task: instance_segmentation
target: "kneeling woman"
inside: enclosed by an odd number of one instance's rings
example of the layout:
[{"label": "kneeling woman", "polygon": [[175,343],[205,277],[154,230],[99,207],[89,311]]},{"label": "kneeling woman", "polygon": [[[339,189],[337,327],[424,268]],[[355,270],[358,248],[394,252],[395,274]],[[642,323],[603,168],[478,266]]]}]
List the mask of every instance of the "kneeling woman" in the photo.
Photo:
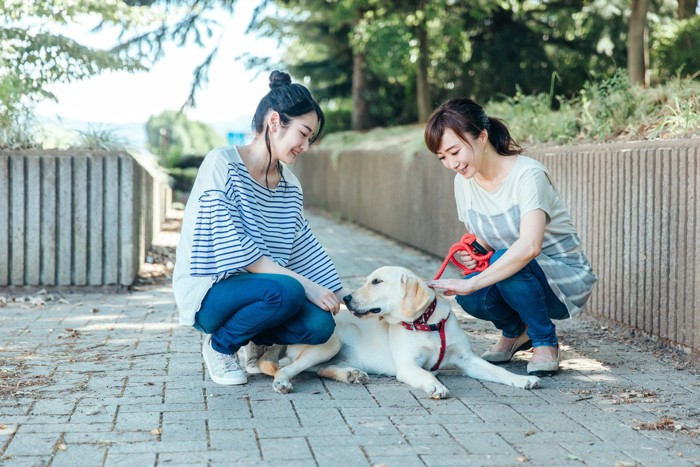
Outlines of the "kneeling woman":
[{"label": "kneeling woman", "polygon": [[[503,333],[500,340],[481,357],[495,364],[508,362],[517,351],[534,348],[527,370],[530,375],[551,375],[559,370],[559,351],[555,325],[551,319],[564,319],[579,313],[586,302],[597,279],[581,247],[581,243],[564,203],[554,187],[547,169],[534,159],[521,155],[523,149],[515,143],[503,122],[487,116],[482,107],[471,99],[457,98],[444,103],[431,114],[425,129],[425,141],[429,150],[436,154],[445,167],[457,173],[454,183],[458,217],[481,244],[494,251],[490,266],[484,272],[469,274],[464,280],[452,279],[432,281],[428,285],[445,291],[445,295],[457,295],[456,300],[465,311],[474,317],[490,321]],[[458,253],[456,259],[472,270],[477,263],[466,253]]]},{"label": "kneeling woman", "polygon": [[205,158],[199,170],[185,210],[173,279],[173,289],[180,315],[180,324],[193,326],[206,334],[202,352],[211,379],[220,385],[246,384],[247,376],[237,357],[237,351],[251,341],[258,345],[306,343],[319,344],[327,341],[333,332],[335,324],[331,312],[338,312],[343,293],[338,275],[331,260],[312,233],[303,212],[302,190],[298,181],[284,164],[290,164],[318,138],[324,126],[323,112],[304,85],[292,84],[288,74],[276,71],[270,75],[270,92],[259,102],[253,122],[256,135],[251,144],[213,149]]}]

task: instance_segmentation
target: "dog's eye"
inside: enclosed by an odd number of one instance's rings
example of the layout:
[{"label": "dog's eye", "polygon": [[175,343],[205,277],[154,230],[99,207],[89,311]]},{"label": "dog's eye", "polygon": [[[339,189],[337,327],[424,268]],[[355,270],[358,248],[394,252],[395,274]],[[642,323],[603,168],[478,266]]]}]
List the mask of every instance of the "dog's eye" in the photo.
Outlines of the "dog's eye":
[{"label": "dog's eye", "polygon": [[379,279],[375,278],[376,279],[373,279],[371,283],[374,285],[376,285],[381,283],[383,282]]}]

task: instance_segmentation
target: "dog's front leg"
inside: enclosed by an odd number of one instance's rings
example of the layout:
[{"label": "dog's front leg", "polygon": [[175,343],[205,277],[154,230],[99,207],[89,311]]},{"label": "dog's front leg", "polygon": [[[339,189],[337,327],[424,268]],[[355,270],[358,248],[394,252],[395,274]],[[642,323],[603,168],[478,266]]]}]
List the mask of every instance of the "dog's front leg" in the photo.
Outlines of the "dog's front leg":
[{"label": "dog's front leg", "polygon": [[317,345],[302,345],[302,349],[293,361],[288,365],[279,369],[274,375],[273,388],[277,393],[288,393],[292,391],[293,387],[290,380],[303,371],[318,364],[329,360],[339,352],[342,343],[335,332],[326,343]]},{"label": "dog's front leg", "polygon": [[397,379],[402,382],[416,388],[423,390],[430,398],[437,399],[442,399],[448,397],[449,391],[432,373],[411,362],[397,362]]},{"label": "dog's front leg", "polygon": [[473,354],[467,354],[467,356],[455,363],[463,372],[467,376],[480,380],[494,382],[523,389],[533,389],[540,387],[540,379],[534,376],[523,376],[515,374],[501,367],[492,364]]}]

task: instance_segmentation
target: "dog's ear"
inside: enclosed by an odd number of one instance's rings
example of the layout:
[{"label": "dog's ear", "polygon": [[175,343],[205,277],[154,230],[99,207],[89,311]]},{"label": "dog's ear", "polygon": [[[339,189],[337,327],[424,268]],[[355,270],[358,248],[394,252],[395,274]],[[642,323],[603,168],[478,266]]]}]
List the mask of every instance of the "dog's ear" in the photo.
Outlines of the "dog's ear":
[{"label": "dog's ear", "polygon": [[404,275],[402,278],[402,283],[404,291],[404,296],[402,300],[401,312],[403,320],[408,321],[412,321],[418,318],[423,311],[428,305],[431,298],[430,290],[421,279],[415,276],[408,276]]}]

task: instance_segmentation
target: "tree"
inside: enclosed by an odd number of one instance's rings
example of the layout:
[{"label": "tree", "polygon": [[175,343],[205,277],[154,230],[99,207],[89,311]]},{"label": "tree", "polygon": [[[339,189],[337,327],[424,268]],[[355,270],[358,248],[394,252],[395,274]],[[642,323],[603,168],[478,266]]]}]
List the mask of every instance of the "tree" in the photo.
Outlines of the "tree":
[{"label": "tree", "polygon": [[647,73],[648,61],[647,26],[647,14],[649,7],[649,0],[632,0],[631,12],[629,21],[628,36],[628,44],[627,48],[628,52],[627,67],[629,79],[632,83],[645,86],[648,85]]},{"label": "tree", "polygon": [[151,116],[147,122],[146,128],[148,147],[150,151],[159,156],[161,164],[167,168],[173,168],[180,162],[181,158],[191,156],[204,156],[211,148],[225,144],[224,138],[205,123],[188,119],[184,114],[176,111],[166,111],[156,116]]},{"label": "tree", "polygon": [[[236,0],[114,0],[107,2],[96,0],[5,0],[0,3],[0,77],[0,130],[7,130],[31,112],[35,103],[43,99],[56,99],[49,90],[52,84],[76,81],[110,70],[128,70],[146,69],[162,56],[164,43],[168,41],[179,43],[190,41],[201,44],[204,37],[212,35],[212,29],[216,23],[207,13],[217,6],[231,11]],[[80,43],[70,38],[63,32],[69,24],[83,18],[98,18],[97,29],[113,27],[121,31],[119,44],[107,50]],[[205,62],[194,70],[194,80],[189,103],[194,104],[196,90],[206,79],[206,71],[217,51],[214,46]],[[0,147],[7,145],[7,131],[0,131]]]},{"label": "tree", "polygon": [[[137,59],[124,56],[113,50],[102,50],[81,44],[60,33],[52,32],[56,27],[66,24],[80,15],[100,14],[105,24],[119,24],[127,26],[146,19],[146,15],[139,9],[128,7],[121,3],[115,8],[107,8],[99,2],[77,2],[69,0],[42,0],[35,2],[15,0],[0,1],[0,14],[4,19],[0,25],[0,127],[9,128],[15,119],[21,118],[39,99],[54,98],[47,88],[52,83],[73,81],[85,78],[105,70],[132,70],[141,66]],[[0,147],[5,143],[0,139]]]},{"label": "tree", "polygon": [[678,0],[678,17],[680,20],[687,19],[691,17],[696,15],[697,10],[698,6],[698,0]]}]

